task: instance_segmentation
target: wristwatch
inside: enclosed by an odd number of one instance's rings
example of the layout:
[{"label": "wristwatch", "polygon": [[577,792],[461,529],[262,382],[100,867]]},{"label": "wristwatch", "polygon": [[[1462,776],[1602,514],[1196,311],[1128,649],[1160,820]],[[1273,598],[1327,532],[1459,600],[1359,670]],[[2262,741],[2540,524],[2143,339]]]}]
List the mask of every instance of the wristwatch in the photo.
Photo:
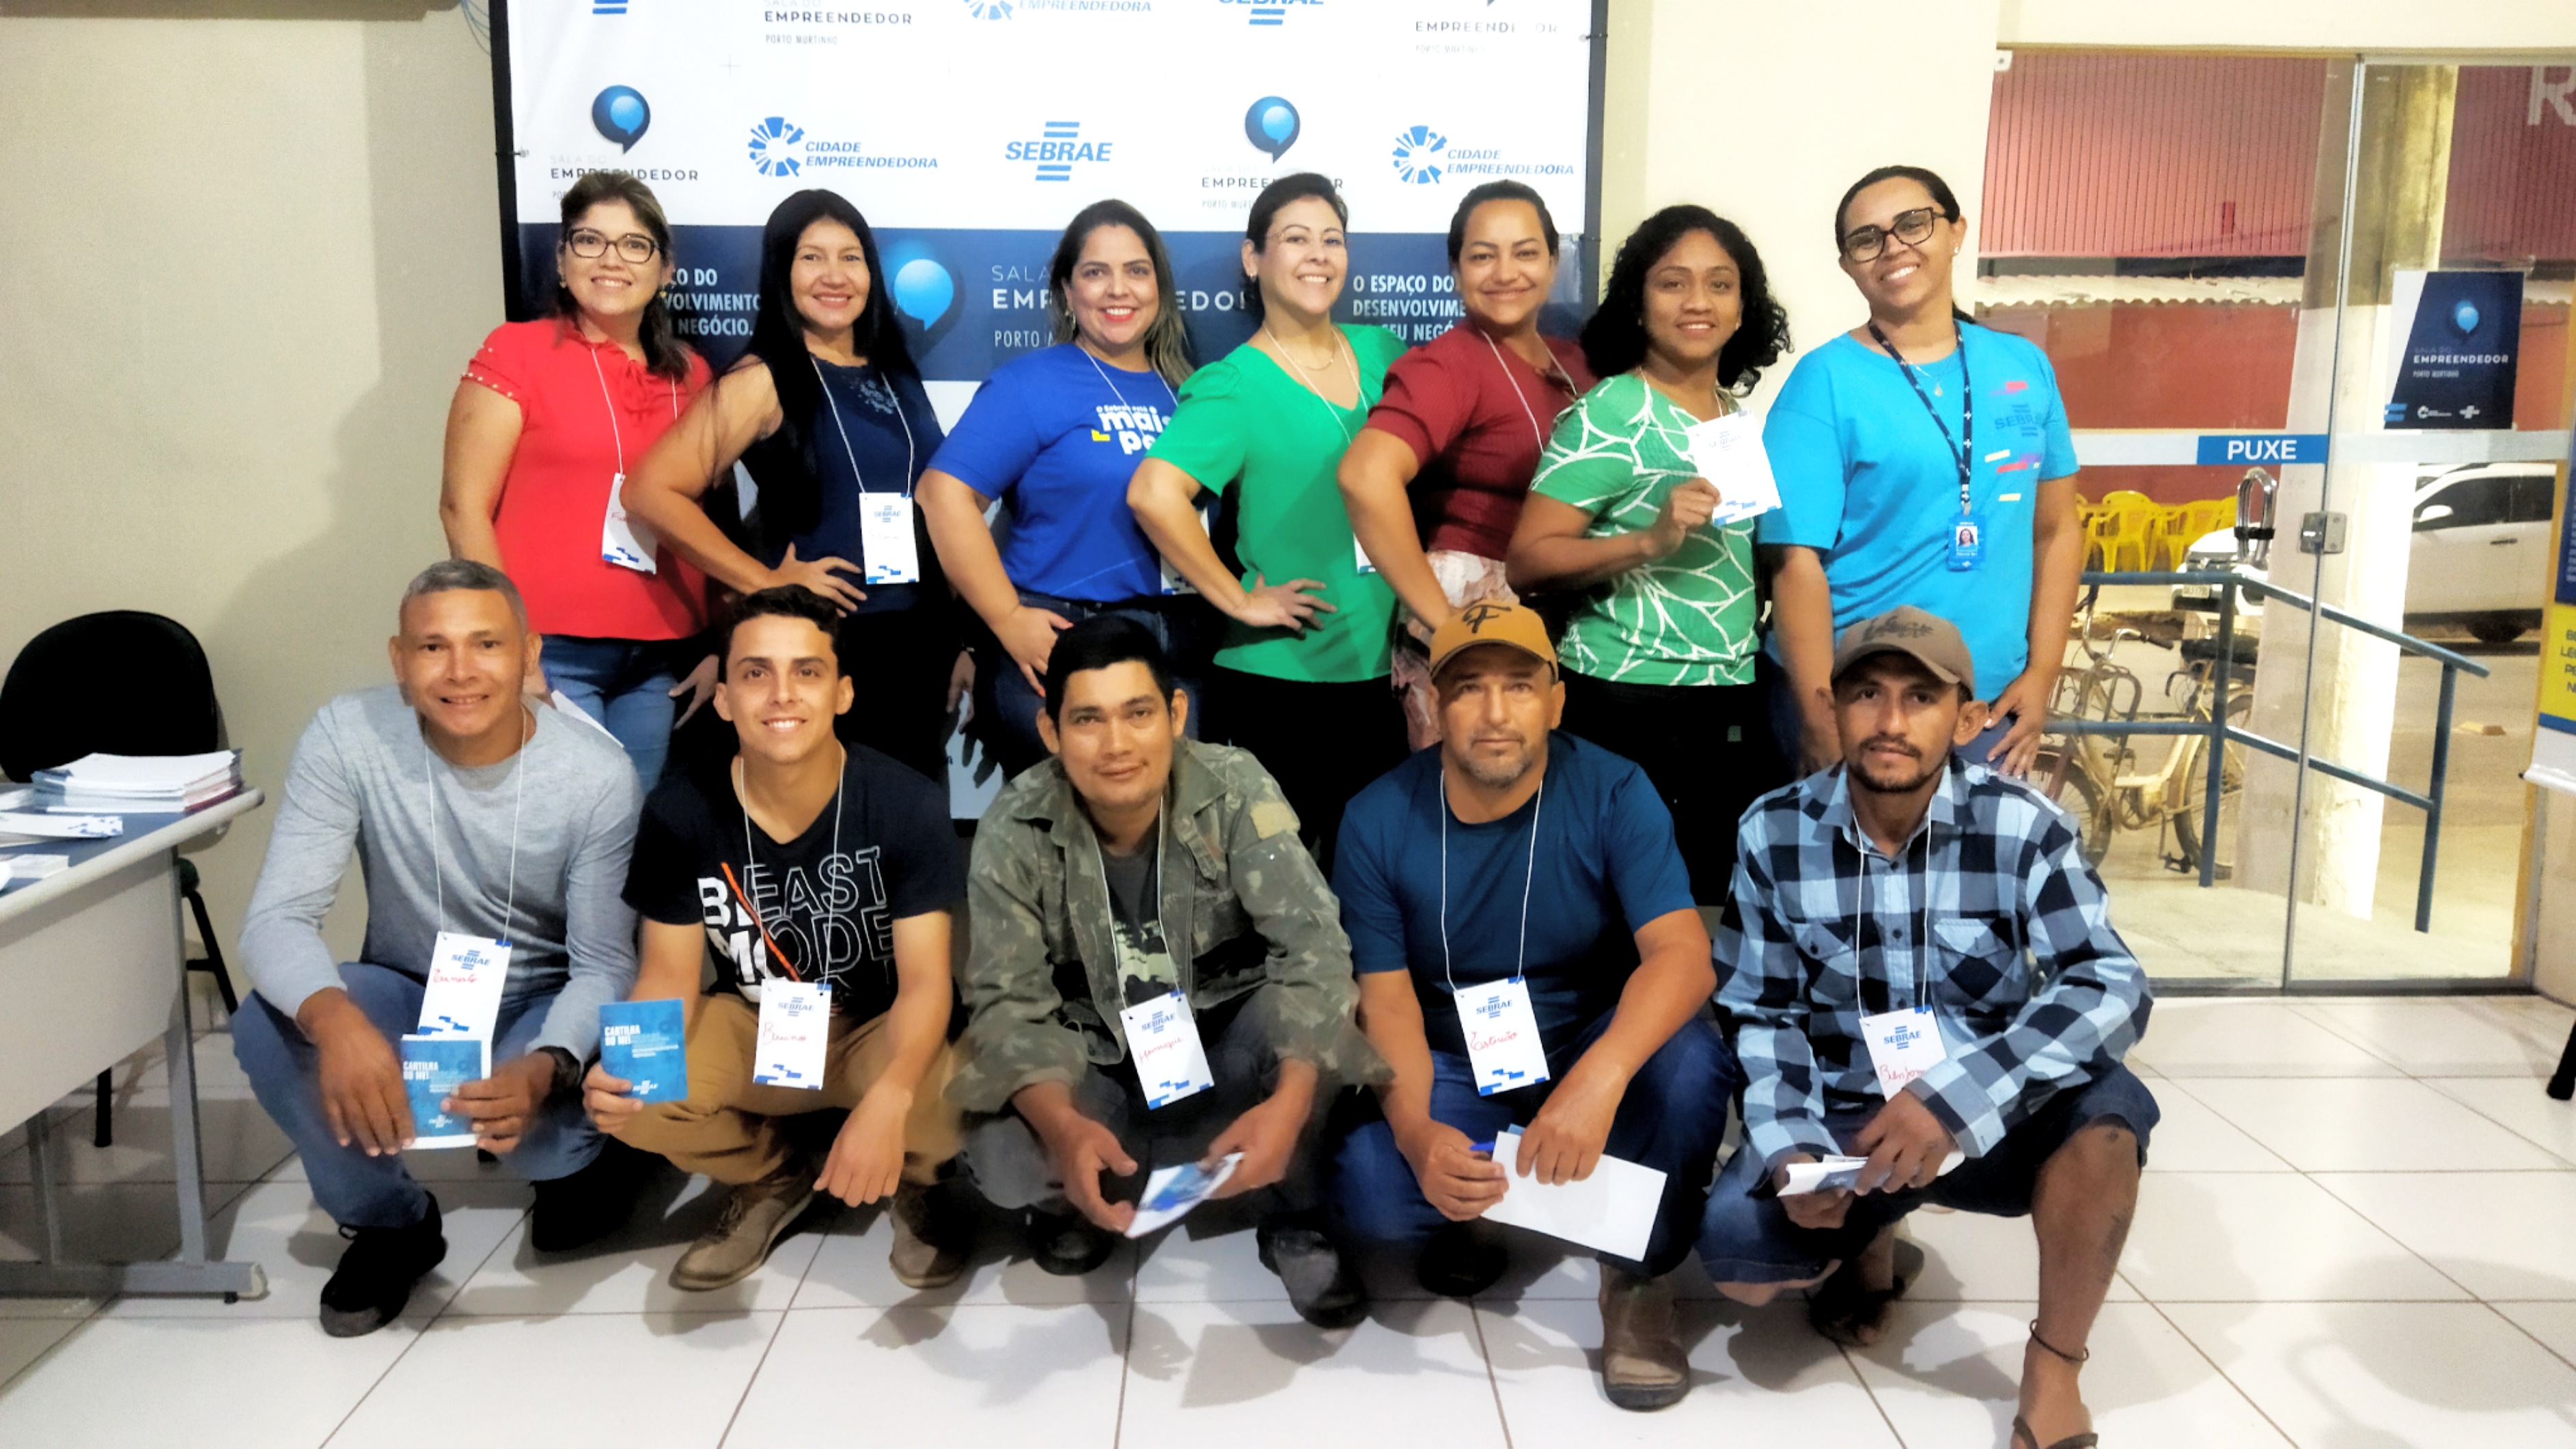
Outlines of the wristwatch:
[{"label": "wristwatch", "polygon": [[538,1049],[552,1059],[554,1069],[551,1093],[560,1093],[577,1089],[584,1075],[582,1063],[564,1047],[549,1045]]}]

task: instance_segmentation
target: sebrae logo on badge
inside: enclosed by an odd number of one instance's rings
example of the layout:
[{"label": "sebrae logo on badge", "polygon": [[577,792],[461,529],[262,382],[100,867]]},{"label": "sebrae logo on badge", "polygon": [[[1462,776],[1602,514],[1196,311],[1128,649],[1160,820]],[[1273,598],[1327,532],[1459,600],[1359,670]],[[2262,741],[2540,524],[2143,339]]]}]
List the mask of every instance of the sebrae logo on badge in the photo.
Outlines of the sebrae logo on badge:
[{"label": "sebrae logo on badge", "polygon": [[652,124],[650,105],[639,91],[624,85],[612,85],[602,90],[594,99],[590,113],[593,126],[603,138],[618,145],[623,152],[630,152]]},{"label": "sebrae logo on badge", "polygon": [[1083,139],[1080,121],[1043,121],[1041,138],[1007,141],[1004,152],[1005,161],[1035,163],[1034,179],[1040,182],[1065,182],[1072,179],[1075,165],[1087,162],[1110,163],[1114,144],[1097,138]]}]

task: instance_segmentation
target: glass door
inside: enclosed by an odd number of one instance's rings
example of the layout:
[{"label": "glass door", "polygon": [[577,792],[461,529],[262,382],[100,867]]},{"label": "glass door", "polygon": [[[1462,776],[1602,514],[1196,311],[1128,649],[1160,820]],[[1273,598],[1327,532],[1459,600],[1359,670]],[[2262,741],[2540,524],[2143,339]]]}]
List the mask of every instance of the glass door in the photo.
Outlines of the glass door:
[{"label": "glass door", "polygon": [[2289,989],[2503,984],[2513,976],[2512,943],[2531,792],[2518,777],[2531,755],[2541,610],[2553,580],[2552,509],[2566,452],[2570,281],[2576,274],[2576,63],[2460,66],[2366,62],[2336,67],[2323,110],[2329,127],[2340,120],[2342,171],[2310,226],[2308,302],[2293,357],[2291,427],[2332,437],[2325,466],[2286,470],[2253,702],[2255,730],[2299,745],[2297,759],[2249,758],[2236,844],[2248,880],[2291,899],[2282,982]]}]

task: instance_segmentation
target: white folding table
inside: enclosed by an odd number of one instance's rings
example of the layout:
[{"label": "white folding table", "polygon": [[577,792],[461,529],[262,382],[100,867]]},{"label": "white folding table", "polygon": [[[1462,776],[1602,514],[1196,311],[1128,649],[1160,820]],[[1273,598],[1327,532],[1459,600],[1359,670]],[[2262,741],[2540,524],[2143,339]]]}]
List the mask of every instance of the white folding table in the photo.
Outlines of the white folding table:
[{"label": "white folding table", "polygon": [[[189,815],[126,815],[126,835],[33,848],[74,856],[68,870],[0,891],[0,1126],[25,1122],[43,1234],[39,1261],[0,1261],[0,1295],[223,1294],[227,1300],[266,1293],[265,1275],[257,1263],[207,1261],[200,1137],[176,853],[264,803],[260,791],[248,790]],[[176,1259],[128,1264],[63,1262],[44,1110],[148,1043],[157,1034],[166,1042],[180,1244]]]}]

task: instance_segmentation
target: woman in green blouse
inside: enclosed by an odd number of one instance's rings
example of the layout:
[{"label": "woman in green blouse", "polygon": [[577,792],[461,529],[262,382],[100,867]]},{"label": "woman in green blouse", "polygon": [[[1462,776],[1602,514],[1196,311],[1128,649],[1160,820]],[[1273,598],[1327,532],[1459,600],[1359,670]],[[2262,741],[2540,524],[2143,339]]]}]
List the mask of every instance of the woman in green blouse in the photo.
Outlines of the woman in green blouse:
[{"label": "woman in green blouse", "polygon": [[1763,693],[1754,682],[1758,616],[1751,518],[1711,525],[1721,497],[1689,458],[1692,426],[1739,410],[1759,373],[1788,347],[1787,314],[1770,293],[1760,257],[1738,227],[1703,208],[1680,204],[1650,216],[1620,247],[1599,309],[1583,330],[1581,344],[1599,382],[1558,421],[1508,552],[1508,581],[1521,593],[1553,590],[1574,596],[1561,650],[1567,674],[1566,729],[1638,762],[1670,808],[1697,902],[1718,907],[1729,889],[1737,821],[1752,798],[1779,781]]},{"label": "woman in green blouse", "polygon": [[[1387,684],[1393,593],[1358,549],[1336,481],[1337,463],[1381,394],[1385,370],[1406,344],[1383,327],[1336,325],[1329,314],[1347,278],[1346,206],[1328,179],[1308,172],[1275,180],[1254,201],[1242,249],[1248,309],[1261,324],[1252,339],[1194,374],[1179,390],[1179,408],[1130,481],[1128,499],[1141,527],[1166,561],[1230,620],[1206,684],[1205,738],[1250,749],[1273,775],[1300,819],[1308,845],[1326,868],[1344,804],[1359,789],[1406,758],[1406,737],[1400,705]],[[1234,521],[1240,576],[1222,562],[1196,510],[1202,489],[1221,494]]]}]

